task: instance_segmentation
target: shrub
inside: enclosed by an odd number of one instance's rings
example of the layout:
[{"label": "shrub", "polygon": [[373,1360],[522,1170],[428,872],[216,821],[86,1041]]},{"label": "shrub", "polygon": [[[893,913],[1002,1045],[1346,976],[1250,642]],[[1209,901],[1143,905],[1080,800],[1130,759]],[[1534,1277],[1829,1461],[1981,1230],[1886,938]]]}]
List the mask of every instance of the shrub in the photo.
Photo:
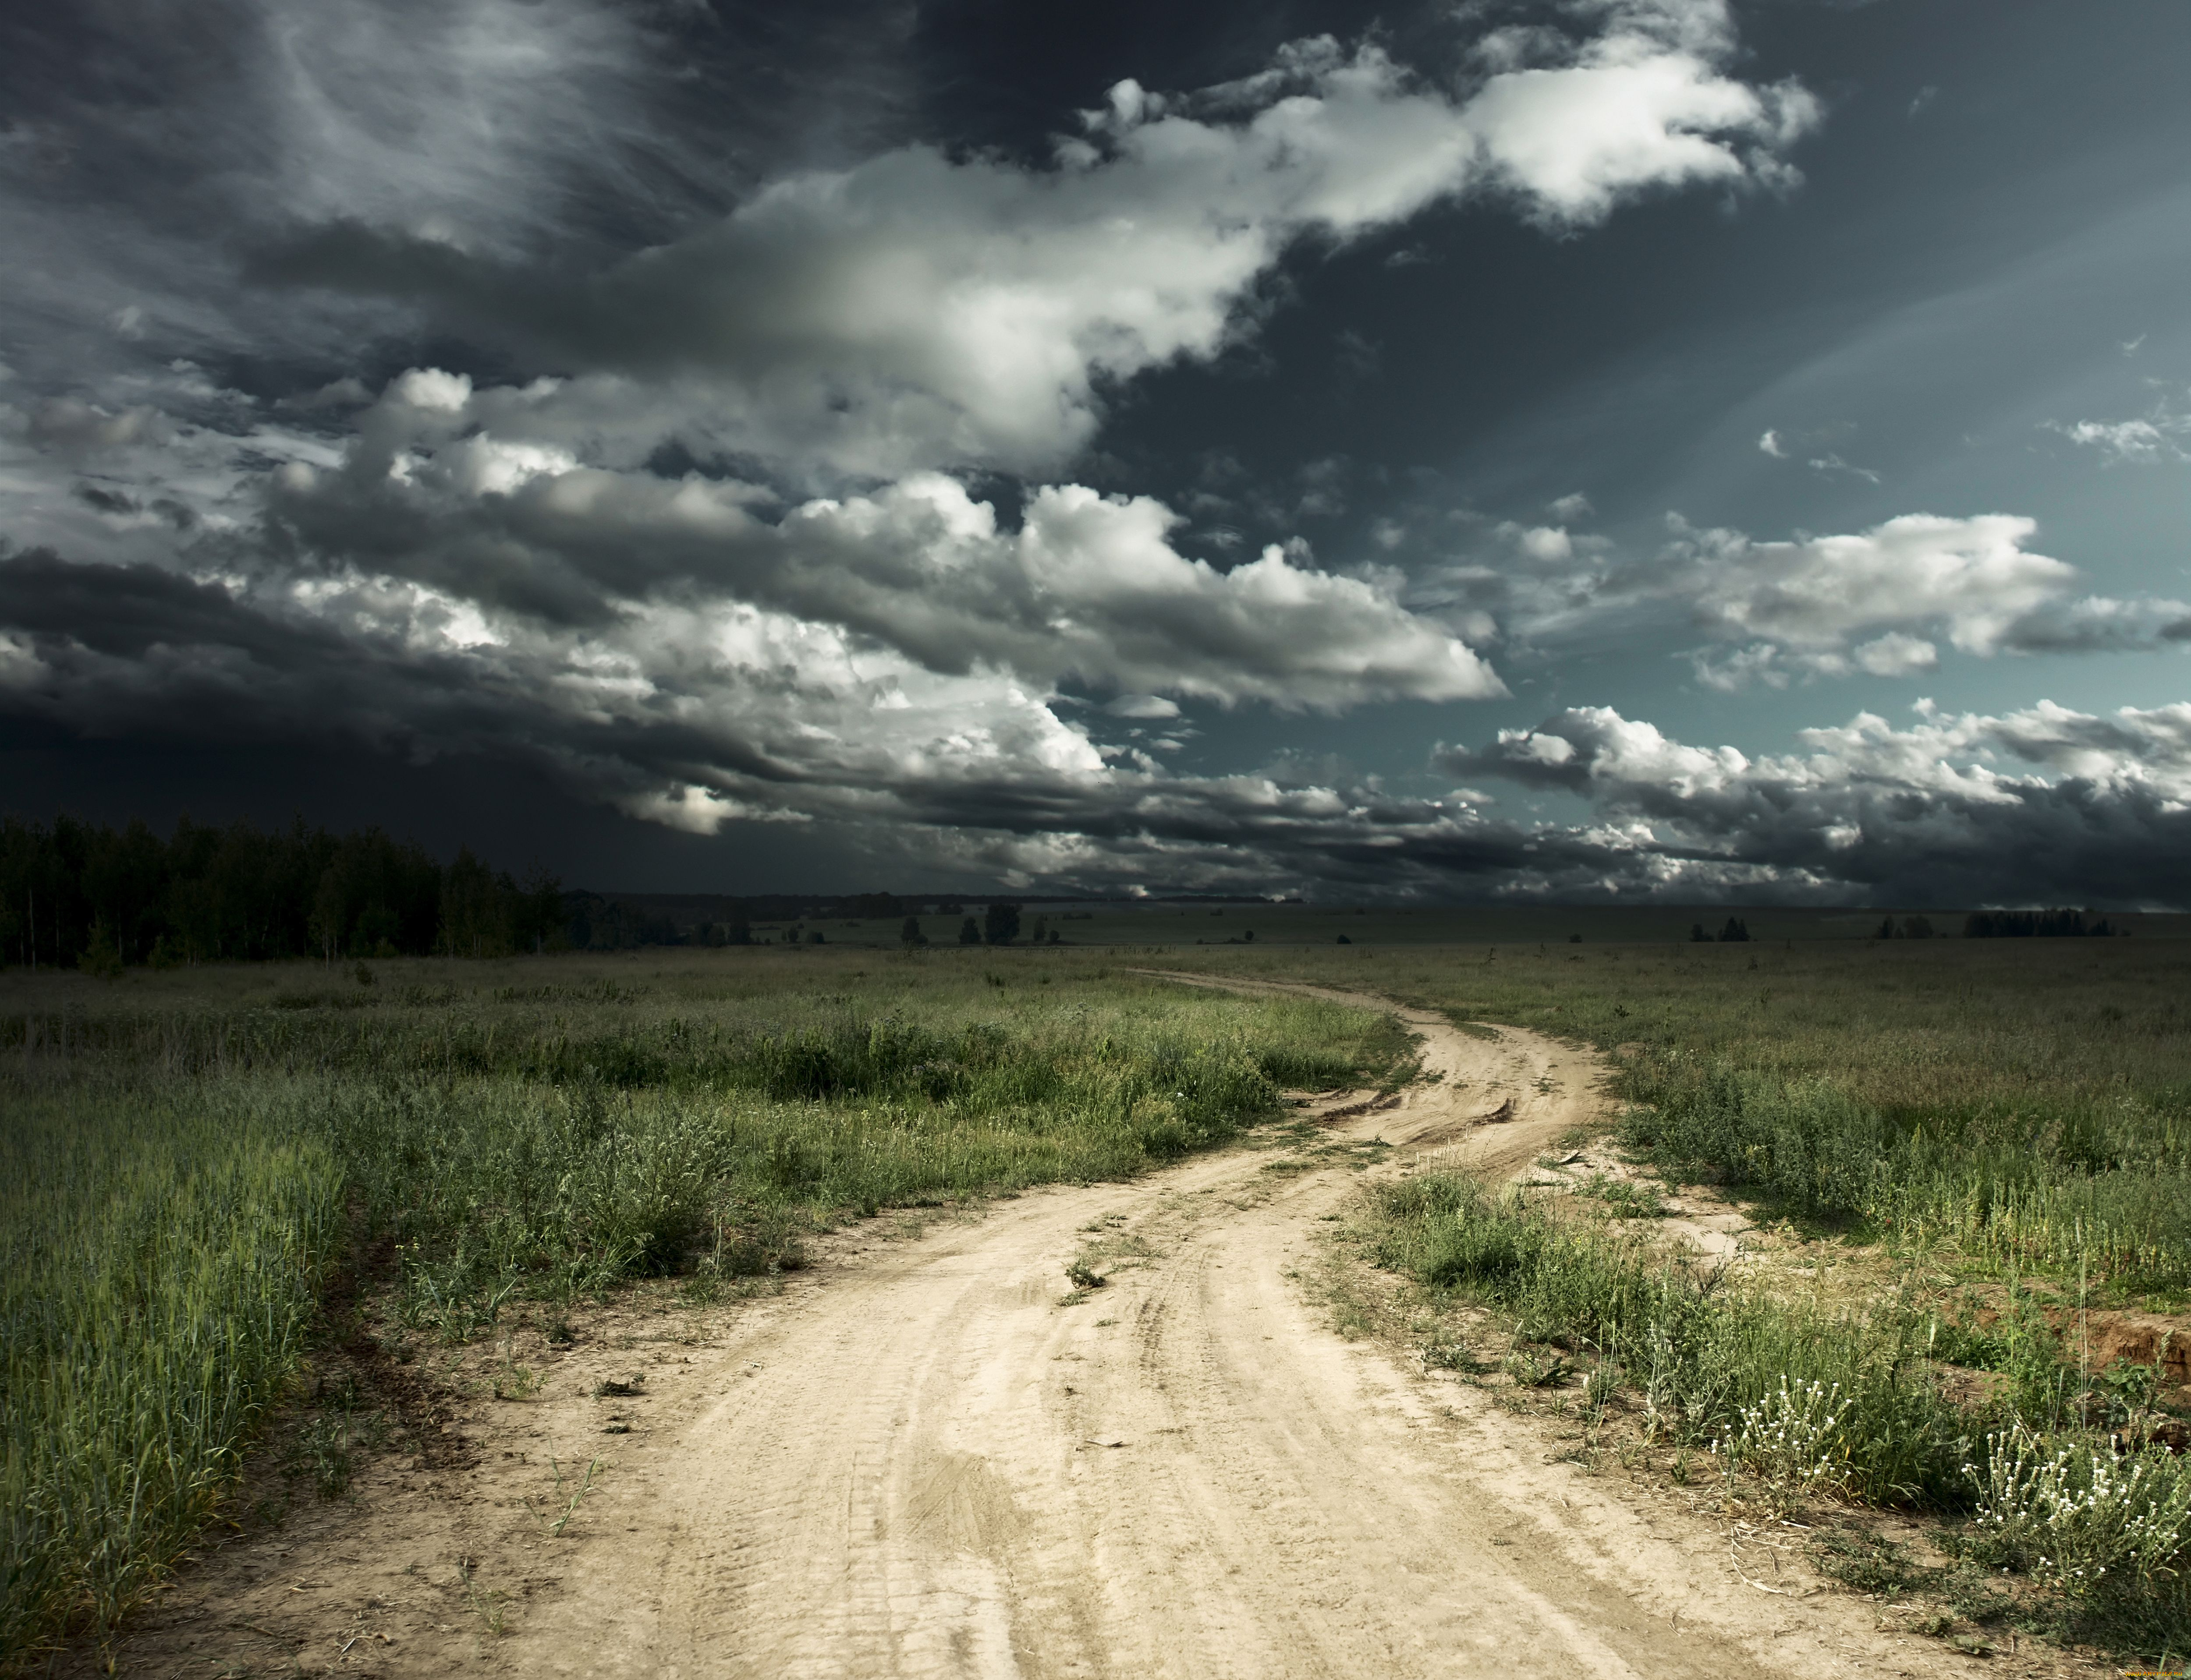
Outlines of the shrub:
[{"label": "shrub", "polygon": [[1756,1471],[1778,1491],[1800,1496],[1847,1485],[1847,1444],[1842,1426],[1855,1402],[1842,1397],[1838,1383],[1830,1388],[1816,1380],[1791,1387],[1784,1372],[1776,1390],[1757,1404],[1742,1408],[1740,1426],[1725,1443],[1727,1461]]},{"label": "shrub", "polygon": [[2125,1456],[2082,1442],[2055,1445],[2021,1423],[1987,1436],[1984,1460],[1962,1467],[1978,1494],[1977,1555],[1998,1565],[2029,1571],[2074,1594],[2144,1589],[2176,1580],[2191,1558],[2191,1464],[2156,1446]]}]

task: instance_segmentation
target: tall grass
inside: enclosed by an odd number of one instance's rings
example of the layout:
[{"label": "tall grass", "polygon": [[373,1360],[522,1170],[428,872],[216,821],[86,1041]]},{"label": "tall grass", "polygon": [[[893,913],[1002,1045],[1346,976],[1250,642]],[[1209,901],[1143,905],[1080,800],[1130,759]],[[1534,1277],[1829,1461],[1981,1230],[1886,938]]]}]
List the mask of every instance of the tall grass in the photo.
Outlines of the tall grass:
[{"label": "tall grass", "polygon": [[2136,939],[2091,941],[1850,940],[1775,945],[1539,946],[1195,953],[1195,963],[1255,975],[1285,973],[1388,992],[1463,1019],[1516,1023],[1622,1051],[1615,1090],[1629,1106],[1628,1144],[1670,1177],[1717,1183],[1792,1215],[1843,1223],[1856,1234],[1938,1251],[1970,1272],[2087,1280],[2114,1297],[2171,1308],[2191,1289],[2191,942]]},{"label": "tall grass", "polygon": [[[1432,1291],[1489,1306],[1504,1315],[1517,1343],[1562,1347],[1591,1364],[1585,1398],[1598,1406],[1623,1388],[1641,1400],[1645,1433],[1710,1455],[1727,1473],[1754,1472],[1773,1498],[1833,1496],[1975,1517],[1967,1530],[1943,1535],[1950,1548],[1989,1569],[2027,1573],[2057,1605],[2034,1625],[2114,1646],[2161,1645],[2191,1637],[2191,1462],[2143,1438],[2157,1371],[2114,1373],[2095,1380],[2032,1303],[2015,1302],[1980,1348],[1970,1331],[1900,1297],[1838,1310],[1753,1290],[1597,1222],[1556,1217],[1512,1190],[1497,1194],[1465,1177],[1426,1172],[1379,1191],[1369,1229],[1375,1259]],[[1944,1376],[1949,1354],[1998,1372],[1983,1399],[1959,1403]],[[1435,1343],[1426,1354],[1460,1365],[1453,1351]],[[1523,1380],[1536,1380],[1541,1364],[1523,1362]]]},{"label": "tall grass", "polygon": [[2121,1098],[2101,1109],[2063,1104],[2058,1093],[2037,1093],[2022,1104],[1948,1111],[1880,1108],[1825,1076],[1791,1075],[1719,1057],[1702,1063],[1675,1054],[1646,1058],[1627,1081],[1634,1100],[1621,1130],[1622,1141],[1672,1178],[1718,1182],[1805,1213],[1856,1218],[1904,1244],[1945,1245],[2004,1271],[2097,1275],[2125,1290],[2175,1292],[2191,1286],[2191,1166],[2182,1115]]},{"label": "tall grass", "polygon": [[14,1091],[0,1146],[0,1411],[4,1411],[4,1457],[0,1457],[0,1657],[21,1652],[74,1615],[108,1627],[213,1509],[260,1420],[302,1350],[335,1240],[342,1175],[326,1141],[270,1127],[250,1101],[66,1089],[30,1098]]},{"label": "tall grass", "polygon": [[1972,1447],[1970,1421],[1939,1395],[1926,1366],[1929,1324],[1922,1314],[1891,1308],[1860,1316],[1727,1291],[1719,1274],[1598,1225],[1555,1221],[1510,1193],[1502,1197],[1463,1176],[1429,1173],[1408,1178],[1382,1192],[1374,1240],[1377,1260],[1434,1289],[1455,1291],[1505,1311],[1518,1340],[1591,1350],[1644,1396],[1651,1430],[1704,1450],[1737,1439],[1746,1415],[1770,1402],[1785,1382],[1838,1391],[1849,1407],[1839,1428],[1837,1479],[1852,1493],[1873,1501],[1954,1502]]},{"label": "tall grass", "polygon": [[371,987],[300,969],[151,977],[102,991],[71,975],[39,991],[13,980],[0,1039],[0,1331],[5,1338],[6,1458],[0,1474],[0,1665],[24,1656],[72,1620],[111,1627],[213,1511],[314,1333],[317,1296],[344,1253],[392,1252],[388,1313],[405,1331],[458,1342],[485,1331],[517,1301],[564,1302],[640,1275],[691,1273],[695,1283],[798,1263],[801,1232],[891,1205],[944,1203],[1039,1183],[1118,1178],[1223,1140],[1276,1110],[1281,1087],[1380,1078],[1404,1059],[1408,1041],[1386,1017],[1312,1002],[1246,1000],[1110,973],[1103,964],[940,953],[913,962],[740,951],[657,972],[587,960],[493,965],[384,964]]}]

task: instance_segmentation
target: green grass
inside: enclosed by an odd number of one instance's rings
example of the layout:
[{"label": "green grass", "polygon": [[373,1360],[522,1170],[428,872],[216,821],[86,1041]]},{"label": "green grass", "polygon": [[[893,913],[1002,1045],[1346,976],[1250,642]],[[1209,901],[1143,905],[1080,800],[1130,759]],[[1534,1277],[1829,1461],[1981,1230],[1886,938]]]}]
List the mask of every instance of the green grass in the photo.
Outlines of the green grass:
[{"label": "green grass", "polygon": [[[521,1303],[543,1314],[640,1275],[685,1274],[698,1296],[720,1280],[798,1265],[802,1236],[890,1206],[948,1204],[1047,1183],[1121,1178],[1226,1139],[1278,1111],[1281,1088],[1376,1082],[1408,1062],[1409,1042],[1386,1016],[1308,1001],[1242,999],[1134,976],[1099,961],[957,951],[893,956],[758,950],[635,963],[612,959],[376,964],[373,985],[306,965],[137,977],[108,988],[77,976],[0,980],[0,1327],[5,1332],[6,1457],[0,1475],[0,1660],[21,1660],[72,1624],[110,1629],[216,1509],[308,1348],[322,1291],[340,1266],[365,1267],[396,1334],[458,1342],[486,1334]],[[307,1427],[297,1450],[322,1492],[340,1491],[357,1445],[347,1416]]]},{"label": "green grass", "polygon": [[1617,1080],[1627,1145],[1674,1181],[1714,1183],[1775,1215],[1929,1258],[1978,1279],[2040,1274],[2082,1284],[2109,1303],[2177,1310],[2191,1295],[2191,948],[2178,939],[1789,942],[1739,945],[1522,945],[1175,953],[1162,961],[1261,978],[1291,976],[1391,994],[1460,1019],[1508,1022],[1624,1052]]},{"label": "green grass", "polygon": [[[1904,1297],[1847,1310],[1784,1299],[1608,1229],[1451,1174],[1424,1173],[1378,1190],[1365,1230],[1373,1257],[1439,1298],[1470,1301],[1500,1314],[1512,1339],[1503,1367],[1517,1388],[1554,1388],[1580,1374],[1585,1407],[1599,1417],[1611,1396],[1626,1392],[1638,1412],[1642,1439],[1703,1454],[1745,1497],[1774,1510],[1818,1499],[1916,1507],[1967,1520],[1944,1538],[1969,1567],[2019,1576],[2034,1590],[1997,1607],[2029,1631],[2131,1649],[2182,1648],[2191,1632],[2191,1460],[2137,1441],[2151,1416],[2152,1371],[2092,1374],[2080,1368],[2074,1347],[2034,1310],[2007,1318],[1985,1361],[2006,1378],[1976,1404],[1953,1398],[1944,1354],[1969,1353],[1938,1317]],[[1482,1356],[1442,1325],[1423,1349],[1426,1365],[1473,1372],[1485,1369]]]},{"label": "green grass", "polygon": [[[2029,1630],[2147,1652],[2191,1644],[2191,1461],[2134,1444],[2170,1397],[2153,1367],[2086,1368],[2079,1327],[2084,1311],[2127,1307],[2181,1314],[2191,1278],[2191,955],[2171,940],[1668,946],[1222,956],[1226,969],[1372,988],[1465,1019],[1517,1023],[1616,1051],[1617,1144],[1672,1182],[1716,1186],[1796,1245],[1813,1277],[1767,1269],[1719,1284],[1654,1246],[1648,1232],[1486,1196],[1465,1182],[1414,1179],[1380,1202],[1368,1227],[1375,1256],[1439,1298],[1474,1302],[1498,1314],[1531,1373],[1561,1350],[1605,1391],[1622,1389],[1667,1439],[1757,1473],[1744,1487],[1795,1486],[1806,1405],[1835,1410],[1808,1461],[1812,1492],[1929,1510],[1953,1521],[1969,1569],[2029,1590],[2001,1601]],[[2017,1452],[2057,1468],[2011,1486],[2009,1520],[1988,1525],[1989,1490]],[[1432,1339],[1443,1362],[1482,1365],[1444,1330]],[[2068,1575],[2064,1558],[2115,1558],[2107,1574]]]},{"label": "green grass", "polygon": [[172,1100],[66,1085],[56,1090],[6,1093],[8,1124],[0,1136],[0,1348],[4,1348],[4,1460],[0,1460],[0,1656],[23,1653],[74,1615],[109,1628],[219,1502],[264,1414],[301,1354],[337,1240],[342,1173],[324,1138],[286,1130],[249,1100]]},{"label": "green grass", "polygon": [[1843,1426],[1842,1475],[1850,1491],[1874,1501],[1954,1501],[1968,1450],[1968,1422],[1924,1379],[1925,1321],[1915,1314],[1886,1312],[1858,1316],[1726,1291],[1714,1270],[1691,1266],[1596,1223],[1559,1222],[1512,1195],[1500,1197],[1468,1178],[1432,1173],[1406,1178],[1379,1195],[1374,1240],[1376,1259],[1434,1290],[1454,1291],[1505,1310],[1517,1344],[1539,1343],[1591,1355],[1618,1369],[1645,1400],[1650,1430],[1701,1448],[1736,1439],[1745,1414],[1776,1394],[1782,1381],[1836,1387],[1854,1405]]},{"label": "green grass", "polygon": [[[310,1333],[315,1288],[344,1257],[386,1252],[385,1314],[402,1335],[456,1340],[650,1272],[713,1280],[798,1263],[801,1237],[835,1218],[1041,1183],[1123,1175],[1223,1138],[1268,1111],[1277,1087],[1380,1083],[1406,1064],[1408,1045],[1386,1019],[1312,1002],[1236,998],[1134,978],[1124,962],[1322,982],[1615,1049],[1624,1147],[1670,1180],[1713,1184],[1871,1281],[1871,1296],[1724,1285],[1668,1260],[1643,1221],[1567,1220],[1421,1178],[1372,1221],[1380,1255],[1431,1291],[1505,1316],[1520,1380],[1630,1393],[1651,1426],[1706,1461],[1734,1456],[1760,1479],[1930,1508],[1965,1524],[1973,1579],[2032,1581],[2051,1566],[1970,1527],[2000,1454],[1988,1440],[2025,1427],[2069,1459],[2043,1495],[2023,1478],[2019,1535],[2089,1496],[2097,1431],[2145,1414],[2136,1373],[2090,1373],[2068,1351],[2064,1310],[2083,1303],[2182,1312],[2191,1292],[2191,947],[2147,917],[2131,939],[1864,942],[1844,912],[1753,912],[1751,945],[1687,945],[1670,917],[1517,909],[1419,917],[1273,906],[1156,907],[1061,925],[1129,948],[886,952],[851,947],[868,929],[832,928],[830,946],[468,964],[400,960],[354,973],[299,965],[88,979],[0,975],[0,1076],[8,1155],[9,1649],[24,1650],[70,1616],[111,1621],[212,1507]],[[2136,1588],[2057,1586],[2055,1629],[2184,1647],[2182,1565],[2165,1563]],[[1614,1192],[1613,1213],[1651,1212],[1649,1187]],[[236,1339],[218,1360],[180,1360],[216,1331]],[[170,1403],[188,1371],[221,1401]],[[1500,941],[1442,947],[1408,941],[1474,930]],[[1467,1370],[1477,1356],[1441,1342],[1439,1362]]]}]

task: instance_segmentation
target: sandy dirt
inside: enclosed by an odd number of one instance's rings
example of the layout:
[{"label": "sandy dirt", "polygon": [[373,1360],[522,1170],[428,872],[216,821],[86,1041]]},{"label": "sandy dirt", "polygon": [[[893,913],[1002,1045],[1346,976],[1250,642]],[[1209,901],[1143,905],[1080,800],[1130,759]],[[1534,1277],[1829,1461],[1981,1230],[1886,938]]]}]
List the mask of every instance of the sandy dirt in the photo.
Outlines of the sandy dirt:
[{"label": "sandy dirt", "polygon": [[[1130,1183],[1032,1193],[897,1237],[875,1221],[774,1297],[696,1315],[636,1311],[594,1325],[526,1402],[478,1401],[450,1422],[456,1447],[369,1479],[356,1507],[327,1507],[212,1559],[122,1644],[123,1672],[696,1677],[1579,1677],[1934,1675],[1974,1665],[1788,1562],[1735,1564],[1726,1525],[1682,1498],[1555,1461],[1546,1426],[1373,1342],[1341,1339],[1319,1286],[1331,1227],[1363,1180],[1433,1159],[1500,1178],[1522,1173],[1570,1127],[1598,1116],[1602,1069],[1588,1054],[1511,1028],[1482,1037],[1405,1010],[1432,1078],[1386,1107],[1328,1097],[1315,1141],[1225,1149]],[[1995,1672],[2069,1672],[2055,1653],[1997,1657]],[[582,1467],[600,1459],[595,1486],[552,1531]],[[1074,1291],[1066,1273],[1078,1257],[1108,1274],[1101,1287]],[[617,1372],[635,1393],[594,1395]],[[1477,1124],[1511,1099],[1512,1120]]]}]

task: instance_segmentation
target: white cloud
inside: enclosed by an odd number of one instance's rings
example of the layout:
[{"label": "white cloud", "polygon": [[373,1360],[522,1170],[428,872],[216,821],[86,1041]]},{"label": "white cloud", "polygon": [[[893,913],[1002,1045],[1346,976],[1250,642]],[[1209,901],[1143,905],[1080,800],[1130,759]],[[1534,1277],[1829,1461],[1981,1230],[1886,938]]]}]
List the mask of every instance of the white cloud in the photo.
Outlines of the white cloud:
[{"label": "white cloud", "polygon": [[1714,659],[1710,650],[1698,650],[1689,656],[1698,682],[1721,693],[1735,693],[1756,684],[1776,689],[1786,687],[1790,679],[1790,662],[1784,657],[1784,650],[1773,643],[1755,643]]},{"label": "white cloud", "polygon": [[1181,716],[1181,709],[1175,702],[1159,695],[1140,694],[1119,695],[1103,708],[1111,715],[1125,718],[1149,720],[1169,720]]},{"label": "white cloud", "polygon": [[423,411],[453,414],[462,411],[472,399],[474,388],[469,375],[450,373],[438,368],[411,368],[389,383],[387,399]]},{"label": "white cloud", "polygon": [[1536,527],[1521,530],[1515,537],[1517,548],[1526,559],[1538,562],[1561,562],[1571,559],[1574,553],[1574,545],[1568,532],[1559,527]]},{"label": "white cloud", "polygon": [[2019,515],[1987,514],[1960,519],[1915,514],[1901,516],[1861,533],[1763,543],[1726,532],[1699,533],[1686,544],[1693,561],[1692,587],[1699,612],[1734,631],[1799,645],[1832,646],[1864,632],[1940,623],[1958,648],[1981,654],[1995,652],[2028,616],[2059,601],[2075,577],[2073,567],[2023,547],[2036,531],[2036,522]]},{"label": "white cloud", "polygon": [[1787,458],[1788,452],[1777,430],[1769,429],[1761,434],[1758,440],[1758,447],[1761,451],[1775,458]]},{"label": "white cloud", "polygon": [[1478,645],[1497,639],[1537,652],[1634,638],[1647,627],[1672,637],[1685,625],[1706,630],[1711,641],[1685,652],[1700,684],[1722,692],[1847,675],[1909,676],[1936,667],[1941,643],[1972,656],[2165,649],[2191,642],[2191,604],[2160,596],[2122,599],[2080,594],[2076,569],[2030,548],[2036,523],[2022,516],[1995,514],[1961,517],[1907,514],[1856,533],[1761,541],[1735,530],[1700,530],[1670,514],[1670,541],[1654,555],[1626,559],[1602,538],[1507,524],[1492,528],[1500,548],[1484,559],[1454,562],[1417,580],[1410,600],[1459,627]]},{"label": "white cloud", "polygon": [[[1340,242],[1405,221],[1434,202],[1481,190],[1509,194],[1534,218],[1568,227],[1597,222],[1633,193],[1704,180],[1733,185],[1787,179],[1780,153],[1815,121],[1816,107],[1798,88],[1755,88],[1728,74],[1735,47],[1722,5],[1608,8],[1602,34],[1558,47],[1554,63],[1496,72],[1456,97],[1416,77],[1371,44],[1347,51],[1327,37],[1292,44],[1266,74],[1198,94],[1160,98],[1126,83],[1045,167],[907,145],[851,167],[781,178],[714,224],[635,256],[581,284],[402,236],[351,230],[299,248],[287,277],[399,295],[632,388],[619,426],[691,430],[694,441],[815,470],[892,475],[923,467],[979,463],[1034,473],[1056,468],[1093,434],[1103,385],[1176,359],[1212,356],[1241,329],[1236,308],[1284,247],[1306,235]],[[555,401],[600,410],[606,393],[578,378]]]},{"label": "white cloud", "polygon": [[1938,649],[1929,641],[1899,632],[1892,632],[1854,649],[1852,656],[1858,666],[1871,674],[1885,677],[1904,677],[1938,668]]},{"label": "white cloud", "polygon": [[2175,438],[2191,429],[2191,418],[2162,411],[2153,417],[2111,422],[2083,421],[2050,427],[2077,445],[2098,450],[2111,463],[2146,465],[2191,459]]},{"label": "white cloud", "polygon": [[2009,759],[2111,790],[2147,789],[2171,813],[2191,810],[2191,702],[2088,715],[2043,701],[2028,710],[2000,715],[1943,713],[1928,701],[1915,704],[1916,723],[1899,730],[1874,713],[1860,712],[1847,724],[1801,730],[1807,753],[1753,759],[1733,746],[1698,748],[1669,739],[1653,725],[1603,707],[1573,708],[1531,729],[1501,730],[1494,746],[1479,752],[1446,752],[1442,764],[1498,772],[1525,784],[1568,786],[1642,811],[1687,814],[1717,831],[1739,828],[1733,807],[1792,792],[1869,803],[1912,792],[2005,806],[2046,784],[2039,775],[2004,773],[1994,765]]},{"label": "white cloud", "polygon": [[[1678,8],[1618,8],[1614,27],[1563,65],[1512,69],[1494,77],[1470,104],[1469,112],[1494,175],[1513,185],[1545,219],[1574,224],[1600,219],[1620,197],[1641,188],[1702,181],[1784,183],[1794,178],[1776,153],[1818,120],[1818,106],[1808,93],[1790,83],[1760,90],[1725,78],[1715,67],[1732,40],[1723,6]],[[1665,26],[1677,10],[1682,21]]]},{"label": "white cloud", "polygon": [[1828,475],[1840,474],[1860,479],[1875,485],[1881,482],[1881,475],[1875,470],[1847,463],[1836,454],[1830,452],[1824,456],[1810,459],[1807,463],[1813,470]]},{"label": "white cloud", "polygon": [[435,445],[420,433],[369,426],[344,472],[285,481],[272,505],[292,539],[329,563],[407,573],[437,587],[515,610],[597,622],[649,599],[759,604],[845,633],[945,673],[987,667],[1044,691],[1067,679],[1124,692],[1335,711],[1386,699],[1482,699],[1505,692],[1496,673],[1450,631],[1401,604],[1398,575],[1325,572],[1276,547],[1226,571],[1181,553],[1170,540],[1181,520],[1160,503],[1061,484],[1027,492],[1018,530],[1000,530],[993,508],[944,474],[916,474],[859,497],[810,499],[771,521],[765,496],[747,485],[578,467],[567,456],[477,433]]}]

